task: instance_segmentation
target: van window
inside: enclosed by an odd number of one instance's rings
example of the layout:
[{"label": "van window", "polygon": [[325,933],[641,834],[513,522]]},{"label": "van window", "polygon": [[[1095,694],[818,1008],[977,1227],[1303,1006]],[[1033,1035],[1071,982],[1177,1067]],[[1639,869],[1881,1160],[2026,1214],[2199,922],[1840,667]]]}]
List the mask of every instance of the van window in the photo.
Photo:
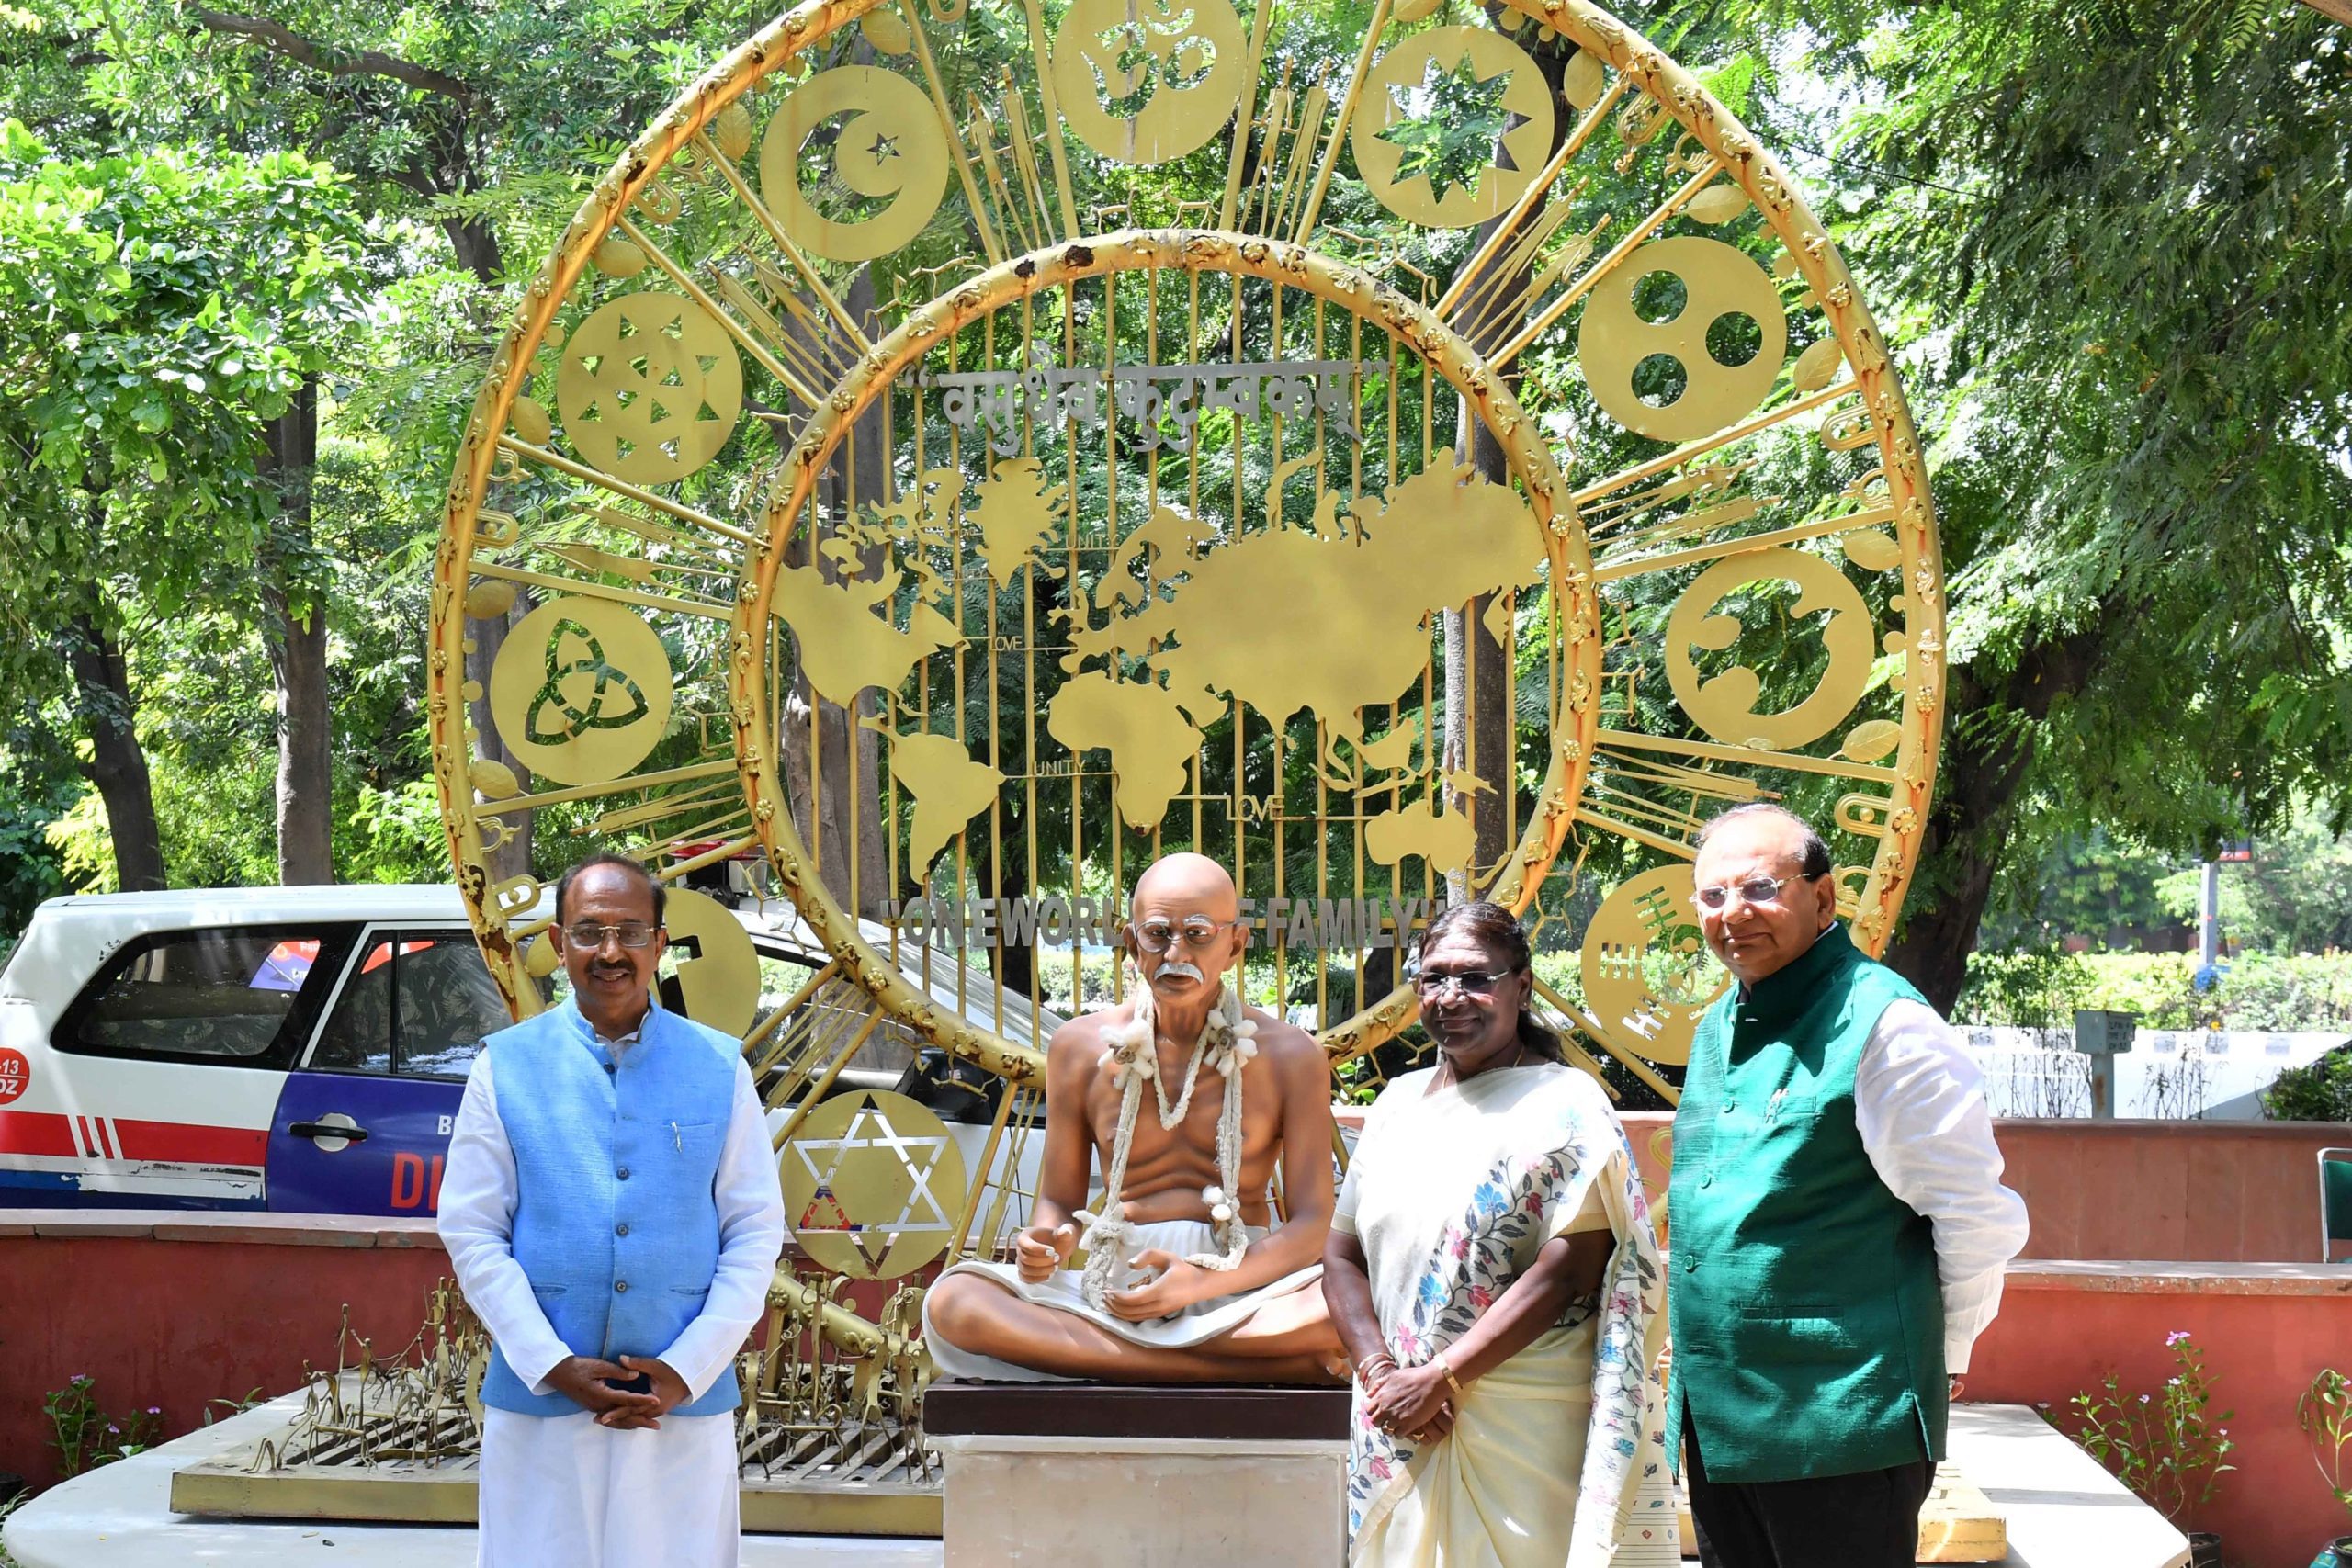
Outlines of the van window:
[{"label": "van window", "polygon": [[441,931],[371,932],[355,971],[337,998],[308,1066],[314,1071],[372,1073],[462,1079],[485,1036],[514,1021],[470,933]]},{"label": "van window", "polygon": [[271,927],[153,933],[132,941],[85,990],[61,1020],[53,1043],[66,1052],[254,1066],[283,1066],[310,1022],[323,982],[313,982],[313,972],[329,973],[342,961],[348,929]]}]

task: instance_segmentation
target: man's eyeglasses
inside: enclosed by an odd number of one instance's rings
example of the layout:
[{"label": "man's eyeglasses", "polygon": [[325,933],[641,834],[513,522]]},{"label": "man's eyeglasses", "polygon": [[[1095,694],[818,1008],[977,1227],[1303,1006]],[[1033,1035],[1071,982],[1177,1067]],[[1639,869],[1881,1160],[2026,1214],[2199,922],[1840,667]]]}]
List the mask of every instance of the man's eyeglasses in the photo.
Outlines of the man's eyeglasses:
[{"label": "man's eyeglasses", "polygon": [[1777,902],[1781,888],[1792,883],[1815,880],[1825,874],[1802,874],[1782,878],[1751,877],[1735,884],[1711,886],[1695,889],[1692,901],[1701,908],[1713,912],[1726,908],[1733,896],[1736,895],[1742,902],[1752,905]]},{"label": "man's eyeglasses", "polygon": [[1168,952],[1179,939],[1194,951],[1205,951],[1222,932],[1239,925],[1238,921],[1214,922],[1204,918],[1190,918],[1178,925],[1163,920],[1151,920],[1132,927],[1137,944],[1147,953],[1156,955]]},{"label": "man's eyeglasses", "polygon": [[658,928],[642,922],[626,922],[616,924],[601,924],[582,921],[566,928],[565,934],[569,944],[590,950],[601,948],[607,938],[616,939],[624,949],[643,949],[650,944]]},{"label": "man's eyeglasses", "polygon": [[1490,972],[1428,972],[1416,969],[1408,976],[1424,1000],[1437,998],[1451,989],[1465,995],[1484,997],[1489,994],[1514,971]]}]

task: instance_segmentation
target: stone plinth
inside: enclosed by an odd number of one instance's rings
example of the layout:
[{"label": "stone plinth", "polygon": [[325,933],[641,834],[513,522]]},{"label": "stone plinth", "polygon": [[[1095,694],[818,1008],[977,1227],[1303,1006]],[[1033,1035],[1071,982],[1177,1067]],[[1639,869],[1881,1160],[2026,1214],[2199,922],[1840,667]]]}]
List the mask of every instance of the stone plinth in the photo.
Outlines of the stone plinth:
[{"label": "stone plinth", "polygon": [[925,1397],[924,1429],[944,1461],[944,1568],[1067,1568],[1114,1562],[1133,1568],[1196,1568],[1206,1562],[1238,1568],[1335,1568],[1344,1561],[1348,1390],[1248,1386],[965,1383],[935,1383]]}]

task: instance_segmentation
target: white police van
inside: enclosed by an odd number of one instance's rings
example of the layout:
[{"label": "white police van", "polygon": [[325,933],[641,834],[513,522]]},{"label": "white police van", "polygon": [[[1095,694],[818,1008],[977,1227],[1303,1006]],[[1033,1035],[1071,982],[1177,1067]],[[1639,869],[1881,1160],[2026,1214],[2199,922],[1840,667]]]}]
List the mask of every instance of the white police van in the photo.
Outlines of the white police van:
[{"label": "white police van", "polygon": [[[512,1021],[476,946],[458,893],[447,886],[348,886],[74,896],[41,904],[0,976],[0,1206],[188,1208],[421,1216],[435,1213],[448,1138],[469,1066],[483,1038]],[[739,909],[772,1000],[797,994],[828,959],[786,906],[773,917]],[[910,970],[946,1009],[995,991],[942,954],[908,953]],[[910,1042],[891,1049],[878,1030],[844,1083],[899,1079]],[[989,1021],[1019,1039],[1040,1039],[1060,1021],[1011,997]]]}]

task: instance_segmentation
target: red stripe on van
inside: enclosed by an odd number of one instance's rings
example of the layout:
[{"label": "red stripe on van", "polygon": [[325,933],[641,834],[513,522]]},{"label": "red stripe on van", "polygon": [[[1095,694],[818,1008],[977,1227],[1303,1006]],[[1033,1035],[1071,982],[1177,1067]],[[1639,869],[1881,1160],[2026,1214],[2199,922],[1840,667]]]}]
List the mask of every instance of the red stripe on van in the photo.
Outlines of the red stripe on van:
[{"label": "red stripe on van", "polygon": [[75,1157],[82,1153],[75,1142],[70,1119],[66,1115],[40,1112],[0,1111],[0,1154],[9,1154]]},{"label": "red stripe on van", "polygon": [[122,1158],[211,1165],[264,1166],[268,1139],[267,1129],[183,1124],[117,1119],[112,1123]]},{"label": "red stripe on van", "polygon": [[80,1157],[96,1155],[107,1157],[175,1163],[261,1168],[266,1162],[267,1130],[118,1120],[110,1129],[115,1135],[112,1145],[98,1141],[96,1118],[90,1118],[92,1145],[86,1150],[75,1140],[74,1119],[64,1114],[0,1111],[0,1154]]}]

